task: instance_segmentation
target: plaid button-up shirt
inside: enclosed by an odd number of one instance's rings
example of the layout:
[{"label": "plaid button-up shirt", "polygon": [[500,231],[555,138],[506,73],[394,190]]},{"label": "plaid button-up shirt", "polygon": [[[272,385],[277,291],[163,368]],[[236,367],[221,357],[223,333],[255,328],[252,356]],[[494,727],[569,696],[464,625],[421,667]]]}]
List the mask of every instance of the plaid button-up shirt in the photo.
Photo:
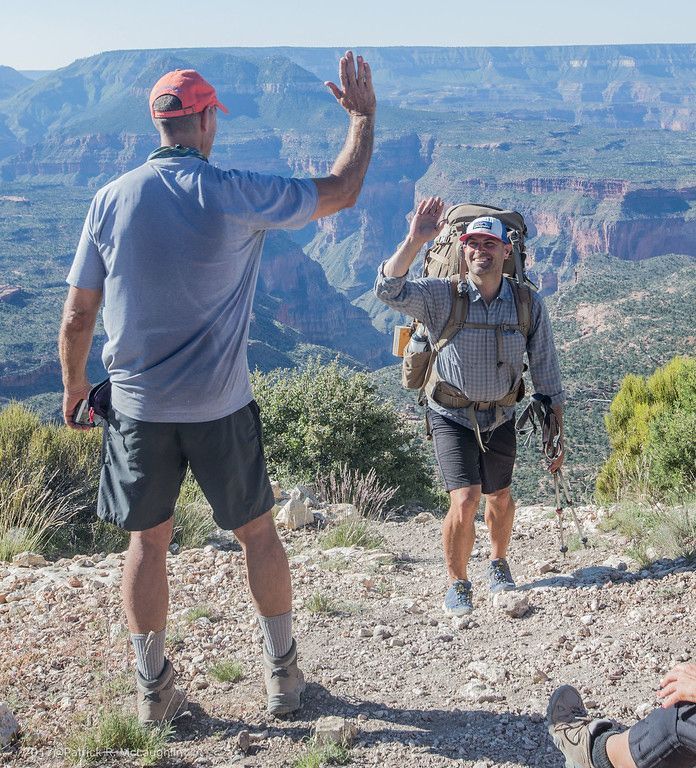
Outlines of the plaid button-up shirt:
[{"label": "plaid button-up shirt", "polygon": [[[532,291],[531,324],[527,342],[519,331],[503,331],[502,366],[498,362],[494,329],[462,328],[437,356],[436,365],[440,378],[458,388],[470,401],[489,402],[501,399],[519,384],[523,371],[525,350],[535,391],[549,396],[554,405],[562,404],[565,400],[549,316],[543,300]],[[408,279],[408,275],[401,277],[386,277],[381,264],[374,289],[377,297],[393,309],[416,318],[426,326],[432,343],[438,339],[445,327],[451,310],[452,298],[449,279],[435,278]],[[487,306],[476,286],[468,278],[462,287],[469,294],[468,322],[491,324],[518,324],[513,292],[505,279],[498,296]],[[496,408],[477,411],[477,421],[481,431],[491,430],[514,416],[514,406],[502,408],[502,416],[496,421]],[[429,400],[428,405],[435,411],[469,428],[473,428],[465,409],[451,409]]]}]

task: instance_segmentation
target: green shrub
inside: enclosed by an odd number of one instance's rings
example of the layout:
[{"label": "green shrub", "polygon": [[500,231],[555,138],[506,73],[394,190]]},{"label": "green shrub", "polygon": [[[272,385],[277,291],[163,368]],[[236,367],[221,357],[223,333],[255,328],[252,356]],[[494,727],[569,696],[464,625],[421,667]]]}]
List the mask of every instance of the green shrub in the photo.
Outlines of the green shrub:
[{"label": "green shrub", "polygon": [[322,768],[323,766],[340,765],[348,765],[352,760],[348,747],[342,744],[330,743],[323,745],[318,744],[313,738],[309,742],[305,753],[299,758],[292,763],[292,768]]},{"label": "green shrub", "polygon": [[696,360],[688,357],[677,357],[656,371],[648,378],[632,375],[625,377],[605,419],[612,452],[599,474],[597,481],[597,495],[601,502],[626,498],[672,499],[681,497],[692,488],[696,479],[696,444],[693,439],[696,425]]},{"label": "green shrub", "polygon": [[209,670],[210,675],[219,682],[226,683],[234,683],[244,678],[244,671],[242,666],[237,660],[221,660],[212,665]]},{"label": "green shrub", "polygon": [[[22,531],[32,543],[32,547],[47,554],[55,553],[68,554],[78,551],[105,549],[98,539],[99,528],[94,525],[94,514],[99,476],[101,430],[77,431],[53,424],[41,424],[39,416],[17,404],[12,404],[0,411],[0,533],[7,542],[7,531]],[[40,534],[37,527],[41,522],[41,506],[47,518],[56,523]],[[70,525],[57,524],[70,520]]]},{"label": "green shrub", "polygon": [[139,765],[148,766],[158,763],[166,753],[166,745],[173,732],[172,726],[150,727],[140,724],[135,715],[113,711],[102,714],[97,724],[81,733],[70,738],[67,746],[71,762],[77,766],[102,764],[105,758],[110,764],[116,753],[122,753],[125,758],[135,758]]},{"label": "green shrub", "polygon": [[384,538],[372,528],[369,524],[362,521],[358,522],[346,521],[330,529],[320,537],[319,543],[322,549],[332,549],[338,547],[361,547],[367,549],[377,549],[384,544]]},{"label": "green shrub", "polygon": [[628,501],[621,502],[613,507],[609,516],[602,522],[603,530],[617,530],[630,542],[626,551],[642,565],[663,557],[685,557],[691,559],[696,558],[696,503],[692,499],[682,504],[669,507],[642,502]]},{"label": "green shrub", "polygon": [[305,603],[305,607],[309,612],[313,614],[334,615],[338,613],[337,604],[330,596],[320,592],[314,592]]},{"label": "green shrub", "polygon": [[364,373],[357,373],[334,362],[324,366],[315,358],[302,370],[277,370],[267,374],[256,372],[251,376],[254,393],[261,409],[266,457],[271,473],[283,480],[295,482],[311,482],[319,475],[326,475],[343,467],[367,475],[373,468],[380,482],[387,486],[399,487],[394,499],[395,505],[416,499],[430,504],[433,499],[433,472],[413,432],[390,402],[386,402],[378,396],[376,387]]}]

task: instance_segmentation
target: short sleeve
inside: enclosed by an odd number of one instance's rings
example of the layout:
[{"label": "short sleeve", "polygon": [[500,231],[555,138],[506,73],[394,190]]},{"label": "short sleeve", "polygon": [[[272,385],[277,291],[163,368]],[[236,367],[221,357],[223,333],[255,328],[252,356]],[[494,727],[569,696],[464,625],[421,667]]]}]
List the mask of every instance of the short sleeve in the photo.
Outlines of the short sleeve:
[{"label": "short sleeve", "polygon": [[237,172],[231,171],[226,174],[230,183],[230,209],[240,217],[246,224],[258,229],[301,229],[309,223],[317,207],[318,195],[316,184],[310,179],[285,178],[280,176],[260,174],[251,172]]},{"label": "short sleeve", "polygon": [[95,201],[93,201],[85,221],[77,250],[69,273],[66,282],[74,287],[95,290],[102,290],[106,272],[105,266],[99,250],[93,230],[93,225],[95,209]]}]

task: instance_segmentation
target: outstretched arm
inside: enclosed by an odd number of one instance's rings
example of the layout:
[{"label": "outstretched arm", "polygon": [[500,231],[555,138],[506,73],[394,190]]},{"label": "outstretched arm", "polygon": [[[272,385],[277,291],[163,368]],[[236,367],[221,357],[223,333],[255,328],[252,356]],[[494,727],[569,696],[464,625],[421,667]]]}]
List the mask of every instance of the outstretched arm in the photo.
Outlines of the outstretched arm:
[{"label": "outstretched arm", "polygon": [[81,429],[72,420],[73,413],[80,400],[87,399],[91,387],[85,370],[92,341],[96,318],[101,303],[102,291],[85,289],[71,286],[65,303],[59,337],[59,351],[64,389],[63,402],[63,417],[66,424],[74,429]]},{"label": "outstretched arm", "polygon": [[438,197],[434,196],[420,202],[411,221],[408,234],[395,253],[384,263],[384,275],[388,277],[401,277],[406,274],[421,248],[424,244],[438,235],[444,225],[442,218],[445,203]]},{"label": "outstretched arm", "polygon": [[339,67],[340,88],[332,82],[324,83],[349,115],[350,123],[345,145],[335,161],[328,177],[314,179],[318,192],[318,204],[312,219],[317,219],[354,205],[359,195],[372,153],[374,136],[376,101],[369,65],[361,56],[357,56],[357,70],[352,51],[348,51],[340,60]]}]

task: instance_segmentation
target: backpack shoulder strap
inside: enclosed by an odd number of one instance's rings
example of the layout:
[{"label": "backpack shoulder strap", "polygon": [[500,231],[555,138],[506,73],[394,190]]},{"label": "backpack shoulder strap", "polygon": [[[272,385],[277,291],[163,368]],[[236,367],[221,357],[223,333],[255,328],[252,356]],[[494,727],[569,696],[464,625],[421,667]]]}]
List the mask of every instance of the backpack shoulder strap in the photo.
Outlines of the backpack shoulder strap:
[{"label": "backpack shoulder strap", "polygon": [[532,299],[530,286],[525,284],[519,285],[516,279],[512,278],[508,278],[510,287],[512,291],[516,309],[518,326],[526,341],[528,337],[531,327],[531,305]]},{"label": "backpack shoulder strap", "polygon": [[447,322],[443,330],[437,340],[433,342],[431,355],[425,375],[424,382],[419,395],[419,403],[424,404],[426,395],[432,390],[433,383],[434,364],[438,353],[456,334],[462,328],[468,312],[468,292],[460,294],[458,289],[459,281],[459,274],[450,276],[449,280],[450,284],[451,306]]},{"label": "backpack shoulder strap", "polygon": [[434,351],[440,351],[454,336],[461,328],[466,319],[468,311],[468,292],[460,294],[458,288],[460,278],[459,275],[453,275],[449,278],[451,295],[451,307],[447,322],[438,339],[433,346]]}]

